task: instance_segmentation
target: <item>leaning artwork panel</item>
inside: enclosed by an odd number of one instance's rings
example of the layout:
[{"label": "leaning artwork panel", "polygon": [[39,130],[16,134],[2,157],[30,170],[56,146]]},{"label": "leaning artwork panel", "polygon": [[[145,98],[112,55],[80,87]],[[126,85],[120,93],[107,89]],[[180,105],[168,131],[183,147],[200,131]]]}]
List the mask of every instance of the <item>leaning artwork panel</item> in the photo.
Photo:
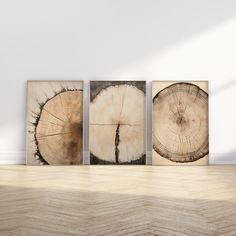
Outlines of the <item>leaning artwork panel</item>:
[{"label": "leaning artwork panel", "polygon": [[89,125],[90,131],[90,164],[145,164],[146,162],[146,81],[90,81],[90,121]]},{"label": "leaning artwork panel", "polygon": [[83,81],[28,81],[27,88],[28,99],[27,116],[27,165],[74,165],[83,163]]},{"label": "leaning artwork panel", "polygon": [[180,82],[168,81],[153,81],[152,86],[152,102],[153,109],[152,117],[153,123],[152,138],[153,142],[152,157],[152,165],[207,165],[208,163],[209,150],[208,105],[208,81],[195,81],[191,82],[187,81]]}]

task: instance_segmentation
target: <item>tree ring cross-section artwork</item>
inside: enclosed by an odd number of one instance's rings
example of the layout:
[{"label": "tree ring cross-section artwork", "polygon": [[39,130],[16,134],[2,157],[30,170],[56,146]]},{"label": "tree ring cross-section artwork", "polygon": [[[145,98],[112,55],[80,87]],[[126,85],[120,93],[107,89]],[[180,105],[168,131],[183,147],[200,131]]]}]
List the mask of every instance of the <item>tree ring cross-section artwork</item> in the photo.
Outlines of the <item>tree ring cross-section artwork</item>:
[{"label": "tree ring cross-section artwork", "polygon": [[28,81],[28,121],[27,160],[27,164],[32,165],[68,165],[83,164],[83,81]]},{"label": "tree ring cross-section artwork", "polygon": [[90,121],[89,125],[90,129],[90,164],[145,164],[146,162],[146,81],[90,81]]},{"label": "tree ring cross-section artwork", "polygon": [[190,164],[193,165],[204,165],[208,164],[209,143],[208,126],[208,84],[206,81],[190,82],[178,82],[154,81],[153,84],[153,164],[162,165]]}]

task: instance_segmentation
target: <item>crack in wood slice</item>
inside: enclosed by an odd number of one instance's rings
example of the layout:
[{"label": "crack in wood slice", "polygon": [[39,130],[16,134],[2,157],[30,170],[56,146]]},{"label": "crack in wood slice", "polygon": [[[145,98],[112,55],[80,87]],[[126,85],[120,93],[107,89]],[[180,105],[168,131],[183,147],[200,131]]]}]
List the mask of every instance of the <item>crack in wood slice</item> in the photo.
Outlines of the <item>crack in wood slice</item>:
[{"label": "crack in wood slice", "polygon": [[42,157],[48,164],[57,165],[82,164],[83,158],[83,91],[65,91],[58,94],[51,99],[46,102],[42,108],[39,120],[36,128],[35,137],[39,152]]},{"label": "crack in wood slice", "polygon": [[120,142],[120,137],[119,132],[120,124],[118,123],[116,131],[115,142],[115,157],[116,163],[119,163],[119,151],[120,153],[118,146]]},{"label": "crack in wood slice", "polygon": [[143,162],[138,164],[144,164],[146,159],[142,157],[145,153],[145,94],[134,86],[122,84],[122,85],[109,86],[101,90],[93,100],[90,105],[90,142],[91,164],[112,164],[133,163],[139,159]]},{"label": "crack in wood slice", "polygon": [[199,87],[190,83],[175,83],[161,90],[153,99],[153,147],[156,152],[163,157],[171,161],[180,163],[197,161],[207,155],[209,151],[208,132],[208,94]]}]

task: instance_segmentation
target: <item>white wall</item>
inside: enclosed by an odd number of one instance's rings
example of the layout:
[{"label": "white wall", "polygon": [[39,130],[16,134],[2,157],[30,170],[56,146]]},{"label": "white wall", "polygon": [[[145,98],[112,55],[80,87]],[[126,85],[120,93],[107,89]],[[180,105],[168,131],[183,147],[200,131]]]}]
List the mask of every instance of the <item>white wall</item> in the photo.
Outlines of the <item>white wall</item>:
[{"label": "white wall", "polygon": [[[150,80],[186,80],[205,79],[210,81],[210,139],[211,163],[236,163],[236,105],[236,0],[121,0],[117,1],[113,0],[42,0],[38,1],[26,0],[0,0],[0,82],[1,89],[0,96],[0,163],[23,163],[25,147],[25,112],[26,106],[25,81],[31,79],[84,79],[88,90],[88,80],[95,77],[113,79],[131,79],[139,78],[148,80],[148,92],[150,92]],[[149,135],[151,130],[151,123],[148,127]],[[88,151],[88,141],[85,145]],[[147,150],[151,150],[150,143]],[[149,93],[148,97],[150,102],[151,97]]]}]

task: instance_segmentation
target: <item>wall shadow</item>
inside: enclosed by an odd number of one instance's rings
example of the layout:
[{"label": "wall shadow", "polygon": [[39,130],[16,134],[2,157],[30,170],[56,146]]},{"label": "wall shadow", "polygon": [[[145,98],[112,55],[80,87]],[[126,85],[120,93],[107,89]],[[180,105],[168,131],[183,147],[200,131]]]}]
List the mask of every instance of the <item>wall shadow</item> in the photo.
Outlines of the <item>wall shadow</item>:
[{"label": "wall shadow", "polygon": [[236,85],[236,78],[235,78],[231,80],[226,82],[221,85],[210,91],[210,95],[213,96],[220,94],[222,92],[226,92],[224,91],[230,88],[231,88]]},{"label": "wall shadow", "polygon": [[[2,65],[0,76],[2,78],[0,100],[1,113],[0,122],[0,127],[9,126],[7,133],[1,132],[0,141],[11,150],[25,150],[25,108],[25,80],[33,78],[82,78],[88,80],[89,77],[107,75],[119,69],[159,53],[183,41],[210,29],[236,16],[236,4],[234,0],[225,1],[219,0],[197,1],[182,0],[140,1],[93,1],[88,1],[79,1],[68,4],[62,1],[58,1],[57,5],[49,1],[37,5],[32,2],[24,1],[19,4],[16,0],[13,4],[7,1],[1,4],[2,33],[0,49],[1,53],[0,61]],[[84,149],[88,150],[88,142],[86,141]],[[85,110],[86,119],[89,111]]]}]

